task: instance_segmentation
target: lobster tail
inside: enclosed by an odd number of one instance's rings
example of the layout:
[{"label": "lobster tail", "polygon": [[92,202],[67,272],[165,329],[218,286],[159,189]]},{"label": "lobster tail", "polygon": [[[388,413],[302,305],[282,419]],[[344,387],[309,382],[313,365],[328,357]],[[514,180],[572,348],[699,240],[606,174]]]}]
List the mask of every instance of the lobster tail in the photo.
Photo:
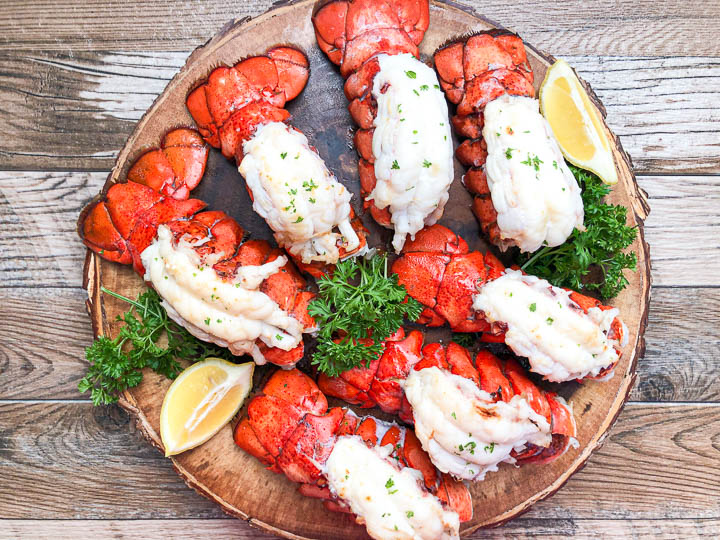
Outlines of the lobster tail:
[{"label": "lobster tail", "polygon": [[[410,430],[369,417],[361,419],[348,410],[336,407],[328,408],[327,401],[320,388],[306,375],[296,370],[280,371],[274,373],[264,387],[262,394],[252,399],[248,406],[248,415],[237,424],[233,435],[236,444],[265,463],[271,471],[282,473],[292,481],[300,483],[299,491],[307,496],[323,499],[326,507],[331,510],[347,512],[364,508],[349,494],[350,499],[342,499],[343,491],[335,486],[333,492],[325,486],[337,480],[333,476],[336,462],[348,459],[342,455],[333,458],[333,452],[341,440],[346,446],[343,451],[353,448],[353,439],[360,438],[368,448],[390,448],[390,461],[399,467],[411,467],[421,472],[424,488],[457,512],[461,521],[469,520],[472,516],[472,506],[469,493],[462,484],[437,471],[422,448],[419,441]],[[352,468],[347,461],[342,469],[347,481]],[[373,461],[377,466],[388,467],[381,461]]]},{"label": "lobster tail", "polygon": [[296,97],[306,85],[309,74],[309,66],[306,56],[299,50],[289,47],[276,47],[268,50],[265,55],[246,58],[231,67],[219,67],[212,71],[207,80],[188,95],[186,105],[205,141],[214,147],[221,148],[224,157],[235,158],[239,163],[242,159],[242,146],[261,124],[275,121],[282,122],[288,120],[290,115],[284,108],[286,102]]},{"label": "lobster tail", "polygon": [[369,59],[378,54],[397,54],[408,53],[418,57],[417,46],[422,40],[429,24],[429,6],[426,0],[332,0],[316,10],[312,18],[318,44],[332,62],[340,66],[342,76],[347,77],[358,69]]},{"label": "lobster tail", "polygon": [[221,150],[226,159],[235,159],[256,210],[274,231],[276,242],[291,255],[303,270],[318,277],[328,270],[328,265],[365,248],[365,232],[361,223],[355,219],[350,204],[351,193],[335,179],[302,133],[286,124],[291,115],[285,108],[286,102],[297,97],[306,85],[309,75],[309,62],[299,49],[282,46],[269,49],[265,55],[246,58],[231,67],[218,67],[210,73],[207,79],[187,96],[186,104],[207,143]]},{"label": "lobster tail", "polygon": [[[550,462],[563,454],[574,440],[576,429],[571,410],[562,398],[542,390],[529,379],[515,359],[502,360],[484,349],[473,358],[468,350],[454,342],[449,344],[431,343],[422,348],[422,334],[413,331],[403,340],[394,339],[387,344],[383,355],[367,367],[361,367],[332,378],[321,374],[317,383],[325,393],[365,407],[378,406],[387,412],[397,414],[406,422],[415,423],[420,445],[429,452],[432,463],[442,471],[466,479],[481,479],[500,462]],[[480,447],[488,454],[495,452],[495,441],[492,437],[497,437],[497,454],[479,459],[475,452]],[[469,449],[468,454],[458,454],[457,449],[462,453],[465,446]],[[468,462],[463,465],[460,456]]]},{"label": "lobster tail", "polygon": [[355,133],[354,142],[359,155],[358,169],[364,206],[379,225],[396,231],[391,244],[396,252],[424,226],[435,222],[442,216],[454,174],[452,163],[452,145],[446,108],[435,73],[418,59],[418,45],[422,40],[429,23],[429,5],[427,0],[336,0],[325,4],[316,11],[312,19],[318,44],[331,61],[339,65],[341,75],[346,78],[344,92],[349,102],[348,109],[359,129]]},{"label": "lobster tail", "polygon": [[186,202],[192,189],[198,185],[203,176],[209,151],[197,131],[186,128],[170,130],[163,138],[159,148],[150,150],[140,156],[129,169],[126,183],[112,185],[108,190],[91,201],[81,212],[78,222],[78,234],[87,247],[105,259],[123,264],[133,263],[137,271],[143,271],[138,255],[147,245],[160,224],[189,216],[206,206],[201,201],[193,200]]}]

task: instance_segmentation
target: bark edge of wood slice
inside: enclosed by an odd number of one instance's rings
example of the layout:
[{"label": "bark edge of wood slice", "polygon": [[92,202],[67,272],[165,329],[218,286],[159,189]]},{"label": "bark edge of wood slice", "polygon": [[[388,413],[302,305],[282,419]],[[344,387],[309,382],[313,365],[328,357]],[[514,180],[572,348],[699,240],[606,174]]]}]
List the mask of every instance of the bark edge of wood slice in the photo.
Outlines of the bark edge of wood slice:
[{"label": "bark edge of wood slice", "polygon": [[[284,2],[258,17],[229,22],[219,33],[189,56],[187,62],[143,116],[118,157],[103,189],[124,178],[131,163],[146,149],[157,145],[163,133],[173,127],[194,125],[183,103],[187,93],[217,65],[234,63],[246,56],[263,53],[270,46],[280,43],[297,45],[307,53],[311,62],[311,78],[302,95],[289,105],[297,126],[304,131],[337,176],[358,192],[354,150],[349,146],[351,121],[347,114],[340,75],[316,47],[310,19],[315,0]],[[527,511],[533,504],[557,492],[601,444],[625,404],[635,380],[637,362],[645,353],[644,333],[647,323],[651,281],[649,247],[644,238],[643,224],[649,212],[647,196],[637,185],[630,160],[616,136],[605,126],[612,144],[620,179],[610,195],[610,201],[628,207],[628,223],[638,227],[638,235],[632,247],[638,257],[637,271],[627,275],[631,284],[611,303],[619,308],[631,335],[613,379],[605,383],[568,384],[562,391],[573,405],[580,445],[550,465],[527,465],[518,469],[505,465],[472,487],[475,515],[471,521],[461,526],[463,536],[483,527],[495,527]],[[302,497],[285,477],[265,470],[259,462],[233,445],[231,426],[227,426],[202,446],[170,459],[176,471],[191,488],[220,505],[224,511],[270,533],[289,538],[367,538],[366,532],[346,515],[330,514],[318,501]],[[115,336],[120,327],[114,317],[127,310],[127,305],[101,292],[101,285],[134,298],[145,286],[130,268],[106,262],[88,250],[83,271],[83,286],[88,291],[87,307],[95,336]],[[431,1],[430,27],[420,49],[424,59],[449,38],[475,31],[502,27],[477,14],[472,8],[450,1]],[[163,450],[159,434],[159,410],[169,381],[145,369],[143,383],[123,394],[119,404],[135,418],[139,430],[152,445]],[[456,207],[441,221],[465,236],[473,249],[487,246],[478,236],[477,224],[469,210],[469,197],[456,180],[448,209],[454,201]],[[253,226],[261,230],[260,236],[268,237],[269,231],[251,211],[248,200],[212,190],[212,185],[205,188],[211,208],[225,210],[255,233]],[[244,193],[241,178],[216,150],[212,152],[202,187],[217,177],[236,175],[234,191]],[[526,44],[538,86],[554,58]],[[592,89],[581,80],[604,120],[606,111]],[[465,171],[456,162],[456,179]],[[212,206],[214,202],[231,208]]]}]

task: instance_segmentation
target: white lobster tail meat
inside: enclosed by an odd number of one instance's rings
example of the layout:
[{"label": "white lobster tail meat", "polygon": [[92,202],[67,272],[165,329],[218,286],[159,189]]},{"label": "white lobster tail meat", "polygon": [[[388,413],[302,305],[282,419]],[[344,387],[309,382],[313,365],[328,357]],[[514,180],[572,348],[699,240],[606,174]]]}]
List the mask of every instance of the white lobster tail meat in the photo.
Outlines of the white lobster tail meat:
[{"label": "white lobster tail meat", "polygon": [[541,374],[549,381],[560,382],[598,375],[601,371],[617,362],[622,344],[608,336],[613,320],[620,314],[617,309],[603,310],[591,307],[586,314],[570,297],[570,292],[552,285],[545,280],[514,270],[506,270],[504,275],[483,285],[473,299],[473,308],[484,313],[485,318],[491,323],[501,323],[506,326],[505,342],[517,355],[527,357],[532,371]]},{"label": "white lobster tail meat", "polygon": [[539,102],[534,98],[505,95],[487,104],[484,111],[483,137],[487,146],[485,172],[502,239],[501,250],[515,245],[525,252],[533,252],[544,245],[556,246],[565,242],[574,229],[583,227],[584,212],[580,189],[574,176],[568,167],[548,123],[539,113]]},{"label": "white lobster tail meat", "polygon": [[150,282],[163,300],[163,305],[173,319],[198,338],[229,348],[234,355],[251,354],[257,363],[266,363],[255,342],[258,338],[270,347],[291,350],[299,344],[304,330],[301,323],[279,307],[272,299],[259,289],[263,280],[279,271],[287,262],[286,257],[280,256],[273,261],[259,266],[240,266],[234,280],[222,280],[211,267],[204,266],[191,244],[182,239],[175,245],[172,232],[167,226],[161,225],[158,229],[156,238],[140,255],[146,271],[144,279]]},{"label": "white lobster tail meat", "polygon": [[511,450],[522,450],[529,443],[546,448],[551,442],[550,426],[545,417],[535,412],[525,398],[516,395],[508,402],[501,401],[493,402],[492,396],[479,388],[472,380],[451,373],[434,366],[420,370],[412,370],[404,383],[405,394],[412,407],[416,435],[435,466],[440,470],[461,479],[482,480],[488,471],[496,471],[500,462],[514,463]]},{"label": "white lobster tail meat", "polygon": [[407,467],[399,469],[389,461],[392,446],[368,448],[359,436],[341,436],[337,440],[325,466],[325,474],[331,490],[348,504],[360,523],[364,522],[369,535],[376,539],[402,539],[425,540],[455,539],[459,537],[459,517],[456,512],[444,509],[439,499],[423,488],[421,472]]},{"label": "white lobster tail meat", "polygon": [[307,264],[316,261],[331,264],[337,263],[340,257],[339,244],[349,252],[358,247],[360,240],[351,225],[351,193],[332,175],[319,155],[310,147],[304,134],[280,122],[272,122],[259,127],[251,138],[243,144],[244,157],[238,168],[252,193],[254,210],[263,217],[274,232],[277,243]]},{"label": "white lobster tail meat", "polygon": [[448,191],[454,177],[453,162],[453,150],[446,102],[434,71],[409,54],[378,56],[380,71],[374,76],[372,94],[377,104],[372,146],[375,159],[374,170],[377,181],[375,188],[366,198],[372,200],[379,209],[390,208],[394,230],[393,247],[397,253],[402,249],[408,235],[412,236],[425,226],[434,224],[442,215],[448,198]]}]

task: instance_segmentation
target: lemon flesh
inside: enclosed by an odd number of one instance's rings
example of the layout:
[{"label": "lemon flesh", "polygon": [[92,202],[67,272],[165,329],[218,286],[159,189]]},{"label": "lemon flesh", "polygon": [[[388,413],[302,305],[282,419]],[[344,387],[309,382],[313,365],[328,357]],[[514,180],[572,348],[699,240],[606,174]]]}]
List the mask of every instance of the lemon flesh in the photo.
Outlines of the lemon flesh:
[{"label": "lemon flesh", "polygon": [[238,411],[251,389],[254,362],[238,365],[216,358],[208,358],[189,367],[180,374],[167,391],[162,405],[160,423],[162,440],[166,456],[175,455],[204,443],[219,431]]},{"label": "lemon flesh", "polygon": [[613,155],[607,133],[598,113],[571,67],[562,60],[558,60],[548,70],[540,89],[539,95],[541,111],[550,125],[553,132],[566,159],[577,166],[591,171],[598,175],[605,184],[617,184],[618,176]]}]

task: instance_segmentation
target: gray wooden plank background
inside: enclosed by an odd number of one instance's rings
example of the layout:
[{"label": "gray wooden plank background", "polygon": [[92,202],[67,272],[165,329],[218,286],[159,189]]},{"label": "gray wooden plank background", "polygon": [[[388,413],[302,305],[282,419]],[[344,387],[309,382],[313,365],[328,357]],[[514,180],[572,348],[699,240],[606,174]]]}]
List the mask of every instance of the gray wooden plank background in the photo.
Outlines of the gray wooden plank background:
[{"label": "gray wooden plank background", "polygon": [[[115,407],[94,408],[74,389],[84,370],[83,350],[93,339],[80,286],[84,250],[75,237],[74,225],[79,209],[97,192],[131,128],[190,54],[229,20],[260,14],[271,7],[271,0],[216,2],[199,1],[5,0],[0,11],[0,118],[5,131],[0,138],[0,425],[0,537],[239,538],[265,537],[240,521],[226,518],[216,507],[184,486],[169,463],[143,441],[123,412]],[[605,444],[561,491],[509,525],[477,534],[477,538],[636,537],[720,537],[720,232],[720,45],[717,38],[720,4],[715,0],[688,3],[677,0],[629,1],[465,0],[486,16],[519,32],[529,42],[571,62],[592,85],[608,109],[608,122],[632,157],[640,185],[648,192],[652,211],[645,227],[652,254],[654,283],[645,355],[632,398]]]}]

